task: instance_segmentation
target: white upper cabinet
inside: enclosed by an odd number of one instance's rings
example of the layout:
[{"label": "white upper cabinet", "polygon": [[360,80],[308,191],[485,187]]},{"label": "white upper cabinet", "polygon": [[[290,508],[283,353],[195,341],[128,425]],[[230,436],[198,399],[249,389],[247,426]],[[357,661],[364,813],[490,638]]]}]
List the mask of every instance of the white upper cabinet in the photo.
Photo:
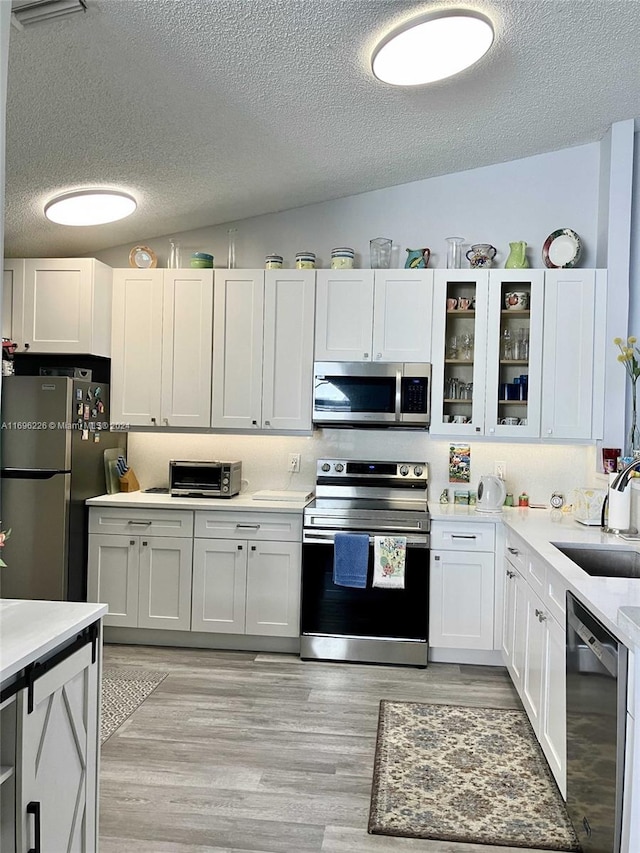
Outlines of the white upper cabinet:
[{"label": "white upper cabinet", "polygon": [[[489,274],[489,290],[485,430],[487,435],[507,437],[536,437],[540,435],[543,335],[544,270],[491,270]],[[526,301],[522,305],[520,293]]]},{"label": "white upper cabinet", "polygon": [[216,272],[214,315],[214,346],[211,426],[221,428],[244,429],[310,430],[313,357],[313,313],[315,286],[315,272],[304,270],[231,270]]},{"label": "white upper cabinet", "polygon": [[336,361],[429,362],[431,355],[430,335],[432,312],[433,274],[432,270],[319,270],[317,275],[315,360],[320,361]]},{"label": "white upper cabinet", "polygon": [[23,344],[22,334],[23,330],[24,296],[24,259],[5,259],[2,296],[2,337],[12,339],[22,350]]},{"label": "white upper cabinet", "polygon": [[[604,286],[605,275],[603,270],[549,270],[545,275],[544,335],[542,423],[541,436],[548,439],[587,439],[592,437],[593,389],[595,361],[594,350],[597,288]],[[598,356],[604,360],[604,352]]]},{"label": "white upper cabinet", "polygon": [[142,426],[209,427],[212,333],[213,274],[212,270],[140,270],[114,269],[113,345],[111,395],[111,416],[113,422]]},{"label": "white upper cabinet", "polygon": [[[88,258],[72,258],[58,259],[47,258],[43,259],[24,259],[22,330],[12,329],[19,342],[33,352],[50,353],[84,353],[107,357],[111,355],[112,269],[96,260]],[[13,279],[13,301],[21,299],[16,291],[17,279]]]},{"label": "white upper cabinet", "polygon": [[464,436],[485,434],[485,401],[489,275],[485,270],[436,270],[434,288],[434,313],[432,351],[432,402],[431,433]]}]

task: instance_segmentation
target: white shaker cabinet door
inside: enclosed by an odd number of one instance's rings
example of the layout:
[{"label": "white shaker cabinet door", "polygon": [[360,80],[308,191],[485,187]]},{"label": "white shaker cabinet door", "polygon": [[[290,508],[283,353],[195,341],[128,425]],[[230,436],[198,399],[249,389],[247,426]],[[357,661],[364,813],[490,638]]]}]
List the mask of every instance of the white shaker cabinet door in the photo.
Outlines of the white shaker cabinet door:
[{"label": "white shaker cabinet door", "polygon": [[539,737],[542,747],[562,794],[566,798],[566,681],[565,657],[566,629],[545,612],[544,628],[543,707]]},{"label": "white shaker cabinet door", "polygon": [[213,322],[213,270],[164,270],[161,425],[167,427],[210,427],[211,411],[212,330]]},{"label": "white shaker cabinet door", "polygon": [[25,263],[24,259],[5,259],[4,266],[2,301],[2,336],[14,341],[21,350],[24,344],[23,330],[24,310],[24,269]]},{"label": "white shaker cabinet door", "polygon": [[359,362],[372,360],[373,326],[374,274],[372,270],[318,270],[316,282],[316,316],[315,361],[334,361]]},{"label": "white shaker cabinet door", "polygon": [[255,635],[287,637],[298,637],[300,633],[299,616],[300,608],[301,560],[301,544],[292,542],[275,542],[258,541],[248,543],[247,584],[245,633]]},{"label": "white shaker cabinet door", "polygon": [[204,539],[196,538],[194,542],[193,563],[192,608],[191,631],[241,634],[245,633],[245,614],[247,559],[247,542],[242,540],[224,539]]},{"label": "white shaker cabinet door", "polygon": [[592,432],[593,383],[594,371],[594,344],[596,293],[596,270],[551,270],[545,273],[545,291],[543,364],[542,439],[590,439]]},{"label": "white shaker cabinet door", "polygon": [[227,270],[216,272],[214,292],[214,334],[212,408],[211,427],[239,429],[261,429],[264,287],[264,270]]},{"label": "white shaker cabinet door", "polygon": [[110,356],[112,269],[92,258],[69,258],[63,259],[45,258],[41,259],[25,259],[24,274],[24,340],[33,352],[54,353],[89,353],[101,356]]},{"label": "white shaker cabinet door", "polygon": [[433,295],[433,271],[424,269],[404,269],[400,270],[375,270],[372,359],[375,361],[390,362],[430,362]]},{"label": "white shaker cabinet door", "polygon": [[290,430],[311,430],[311,420],[313,376],[313,356],[315,272],[307,270],[278,271],[268,270],[265,274],[264,341],[262,381],[262,426],[267,429]]},{"label": "white shaker cabinet door", "polygon": [[114,274],[111,379],[111,423],[126,423],[137,426],[160,426],[161,401],[163,270],[135,270],[115,269]]},{"label": "white shaker cabinet door", "polygon": [[[92,647],[89,643],[35,680],[33,688],[33,709],[29,709],[27,689],[18,692],[18,739],[21,771],[18,778],[17,803],[17,850],[68,851],[91,853],[97,850],[96,811],[97,807],[98,705],[98,662],[92,663]],[[38,823],[40,837],[36,838]]]},{"label": "white shaker cabinet door", "polygon": [[431,552],[429,610],[429,642],[432,647],[493,650],[494,641],[494,553],[484,552],[438,550]]},{"label": "white shaker cabinet door", "polygon": [[191,618],[192,556],[192,539],[176,537],[154,537],[140,536],[140,556],[139,587],[138,627],[189,631]]},{"label": "white shaker cabinet door", "polygon": [[105,534],[90,534],[88,538],[88,601],[108,604],[109,609],[103,620],[105,626],[124,627],[137,627],[138,621],[139,541],[138,536]]}]

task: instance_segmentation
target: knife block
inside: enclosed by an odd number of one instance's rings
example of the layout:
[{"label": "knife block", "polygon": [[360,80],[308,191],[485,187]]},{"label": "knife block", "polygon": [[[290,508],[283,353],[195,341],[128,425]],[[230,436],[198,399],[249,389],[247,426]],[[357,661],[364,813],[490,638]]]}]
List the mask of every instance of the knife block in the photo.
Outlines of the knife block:
[{"label": "knife block", "polygon": [[120,491],[126,493],[140,490],[140,485],[133,470],[129,469],[119,479]]}]

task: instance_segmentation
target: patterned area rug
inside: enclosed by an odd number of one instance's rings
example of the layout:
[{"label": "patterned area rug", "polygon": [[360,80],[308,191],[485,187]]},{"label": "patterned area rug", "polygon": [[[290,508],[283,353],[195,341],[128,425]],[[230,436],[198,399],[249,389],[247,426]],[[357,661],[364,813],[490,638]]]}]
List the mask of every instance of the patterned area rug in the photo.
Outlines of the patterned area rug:
[{"label": "patterned area rug", "polygon": [[524,711],[471,708],[382,700],[380,710],[368,831],[373,834],[562,851],[579,851],[580,847],[567,814],[564,803]]},{"label": "patterned area rug", "polygon": [[103,668],[102,687],[101,729],[100,735],[102,744],[110,737],[156,688],[169,673],[121,667]]}]

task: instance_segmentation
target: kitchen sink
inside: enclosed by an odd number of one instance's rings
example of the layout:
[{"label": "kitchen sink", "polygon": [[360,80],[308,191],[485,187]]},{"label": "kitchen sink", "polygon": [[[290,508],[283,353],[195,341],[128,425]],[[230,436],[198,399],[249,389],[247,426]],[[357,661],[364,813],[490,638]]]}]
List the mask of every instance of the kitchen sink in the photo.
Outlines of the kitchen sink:
[{"label": "kitchen sink", "polygon": [[591,576],[604,577],[640,578],[640,553],[631,547],[604,545],[585,545],[569,543],[554,543],[550,543]]}]

